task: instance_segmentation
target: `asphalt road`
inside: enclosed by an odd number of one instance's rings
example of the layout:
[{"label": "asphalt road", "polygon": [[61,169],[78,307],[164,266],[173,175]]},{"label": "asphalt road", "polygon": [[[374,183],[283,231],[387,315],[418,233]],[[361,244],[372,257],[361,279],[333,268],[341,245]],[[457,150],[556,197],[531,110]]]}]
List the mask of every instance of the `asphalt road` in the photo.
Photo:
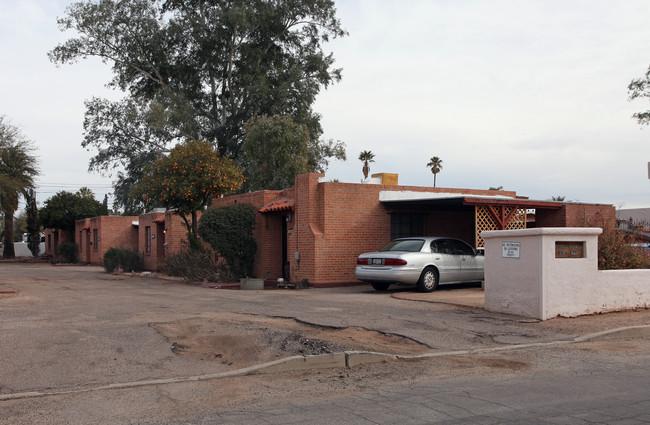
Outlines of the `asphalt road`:
[{"label": "asphalt road", "polygon": [[[218,290],[158,280],[107,275],[97,267],[55,267],[43,264],[0,263],[0,424],[64,423],[73,424],[116,423],[202,424],[301,423],[650,423],[650,337],[648,332],[620,333],[576,343],[574,338],[609,329],[650,324],[650,311],[645,310],[539,322],[435,301],[409,293],[408,300],[393,296],[405,293],[402,289],[379,294],[366,286],[326,289],[251,291]],[[395,361],[344,368],[324,369],[210,379],[199,377],[236,370],[237,365],[227,365],[175,355],[172,343],[154,329],[155,325],[194,319],[211,319],[224,312],[253,314],[265,317],[287,317],[318,326],[359,327],[407,337],[427,345],[430,353],[486,349],[468,354],[444,355],[423,360]],[[523,349],[521,344],[543,344]],[[463,287],[444,291],[467,291]],[[543,345],[557,340],[561,345]]]}]

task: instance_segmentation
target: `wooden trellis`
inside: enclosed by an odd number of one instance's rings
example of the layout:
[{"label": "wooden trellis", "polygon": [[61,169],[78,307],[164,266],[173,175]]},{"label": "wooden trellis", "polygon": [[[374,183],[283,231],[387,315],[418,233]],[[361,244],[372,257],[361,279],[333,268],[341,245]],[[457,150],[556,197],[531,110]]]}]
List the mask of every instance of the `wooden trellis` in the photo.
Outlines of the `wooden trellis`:
[{"label": "wooden trellis", "polygon": [[504,205],[475,205],[476,248],[484,248],[484,241],[479,234],[483,231],[490,230],[501,230],[526,229],[526,208],[520,208],[516,206]]}]

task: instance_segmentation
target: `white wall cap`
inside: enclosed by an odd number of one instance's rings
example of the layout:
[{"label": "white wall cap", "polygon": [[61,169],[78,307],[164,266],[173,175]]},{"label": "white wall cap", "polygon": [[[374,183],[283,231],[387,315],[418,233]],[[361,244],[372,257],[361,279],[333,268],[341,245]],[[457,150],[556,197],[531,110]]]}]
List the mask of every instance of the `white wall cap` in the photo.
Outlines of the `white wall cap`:
[{"label": "white wall cap", "polygon": [[601,228],[569,227],[544,227],[542,228],[521,229],[509,230],[499,230],[485,231],[481,232],[481,237],[485,239],[494,238],[509,237],[544,236],[552,235],[569,236],[571,235],[582,236],[600,235],[603,231]]},{"label": "white wall cap", "polygon": [[427,192],[405,191],[381,191],[379,194],[379,201],[395,201],[418,200],[436,199],[459,198],[469,198],[496,199],[511,200],[516,198],[500,195],[496,195],[492,196],[488,195],[480,195],[464,193],[442,192]]}]

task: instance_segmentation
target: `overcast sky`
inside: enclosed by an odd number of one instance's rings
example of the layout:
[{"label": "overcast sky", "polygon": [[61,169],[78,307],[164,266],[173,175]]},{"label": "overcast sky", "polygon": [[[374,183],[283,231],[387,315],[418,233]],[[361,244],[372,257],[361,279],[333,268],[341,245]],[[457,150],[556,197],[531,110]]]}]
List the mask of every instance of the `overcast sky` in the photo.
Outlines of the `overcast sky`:
[{"label": "overcast sky", "polygon": [[[348,161],[332,161],[325,177],[345,182],[359,182],[362,177],[359,153],[365,149],[376,153],[370,173],[398,173],[400,185],[431,186],[434,180],[426,165],[431,156],[439,156],[444,162],[436,184],[441,187],[486,189],[496,185],[540,201],[562,195],[568,200],[612,204],[625,208],[650,207],[650,183],[647,164],[650,159],[650,128],[642,128],[630,117],[634,112],[650,108],[646,101],[628,102],[627,84],[645,73],[650,63],[650,2],[646,0],[573,1],[423,0],[336,0],[337,10],[348,35],[325,46],[334,53],[336,65],[343,68],[343,80],[321,94],[314,109],[321,114],[326,137],[346,142]],[[47,59],[47,52],[73,35],[59,32],[56,22],[71,1],[53,0],[0,0],[0,113],[9,117],[38,148],[42,173],[39,179],[39,202],[60,190],[74,191],[84,184],[92,188],[100,201],[110,190],[112,178],[86,172],[91,153],[81,148],[84,101],[94,96],[121,97],[103,87],[110,78],[109,67],[93,59],[57,68]]]}]

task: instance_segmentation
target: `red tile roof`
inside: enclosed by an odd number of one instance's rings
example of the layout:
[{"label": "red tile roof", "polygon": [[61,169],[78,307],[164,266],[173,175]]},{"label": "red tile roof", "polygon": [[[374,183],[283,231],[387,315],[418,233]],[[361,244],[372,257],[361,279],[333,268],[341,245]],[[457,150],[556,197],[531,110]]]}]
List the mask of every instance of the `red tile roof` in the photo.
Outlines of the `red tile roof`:
[{"label": "red tile roof", "polygon": [[269,203],[263,207],[258,211],[261,213],[274,212],[288,210],[293,210],[294,206],[294,201],[290,199],[286,198],[280,198],[276,200]]}]

